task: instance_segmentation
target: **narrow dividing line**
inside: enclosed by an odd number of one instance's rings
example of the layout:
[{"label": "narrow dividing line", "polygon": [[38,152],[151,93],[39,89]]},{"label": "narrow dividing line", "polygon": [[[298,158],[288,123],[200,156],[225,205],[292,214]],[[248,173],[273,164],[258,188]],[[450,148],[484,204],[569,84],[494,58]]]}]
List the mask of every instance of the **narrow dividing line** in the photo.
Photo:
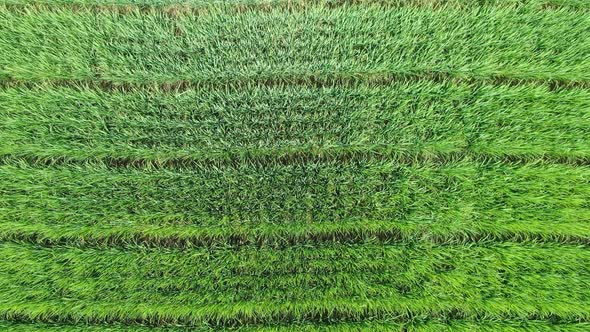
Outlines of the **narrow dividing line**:
[{"label": "narrow dividing line", "polygon": [[359,228],[355,229],[310,232],[294,234],[284,230],[273,234],[260,234],[255,228],[249,233],[209,233],[205,231],[200,234],[171,234],[159,236],[153,234],[131,231],[124,235],[110,234],[101,234],[100,230],[93,232],[55,236],[48,236],[42,232],[15,229],[8,231],[0,231],[0,242],[23,244],[33,244],[49,248],[59,246],[83,248],[133,248],[139,246],[143,248],[156,248],[187,249],[200,247],[215,248],[224,248],[229,246],[234,248],[245,247],[270,248],[282,249],[300,245],[309,246],[318,246],[335,243],[354,245],[372,244],[387,245],[404,244],[463,245],[467,244],[484,246],[499,243],[544,244],[578,245],[586,247],[590,246],[590,237],[583,235],[538,232],[533,230],[527,231],[504,230],[491,232],[484,229],[478,230],[458,230],[443,234],[430,234],[427,230],[406,231],[396,227],[376,230]]},{"label": "narrow dividing line", "polygon": [[264,151],[251,150],[232,151],[204,154],[200,156],[175,156],[154,158],[135,156],[111,156],[105,157],[79,156],[42,156],[26,154],[8,154],[0,155],[0,165],[15,165],[24,163],[29,166],[40,167],[86,165],[98,164],[110,168],[155,169],[188,169],[199,167],[242,165],[246,164],[259,165],[288,165],[311,162],[329,162],[350,163],[357,160],[374,161],[392,161],[406,165],[414,165],[424,163],[437,163],[442,165],[460,161],[471,161],[490,164],[501,163],[513,165],[536,164],[558,164],[582,167],[590,165],[590,156],[517,155],[513,154],[494,155],[464,151],[448,153],[402,152],[382,150],[357,147],[357,150],[335,150],[325,149],[289,151],[264,150]]},{"label": "narrow dividing line", "polygon": [[236,14],[252,11],[265,12],[277,10],[296,12],[312,7],[336,8],[367,5],[378,6],[385,9],[408,8],[427,8],[433,10],[453,9],[460,10],[485,7],[517,10],[523,8],[529,8],[539,10],[568,10],[585,11],[589,10],[590,6],[576,2],[544,0],[527,0],[515,1],[489,0],[480,1],[472,0],[323,0],[316,1],[298,0],[242,0],[227,2],[218,0],[204,1],[169,1],[165,3],[156,4],[138,1],[96,1],[78,2],[19,0],[10,0],[0,5],[7,10],[26,13],[33,11],[40,12],[57,12],[65,9],[75,13],[108,13],[121,15],[140,14],[160,14],[173,18],[184,16],[196,16],[207,15],[212,7],[222,7]]},{"label": "narrow dividing line", "polygon": [[169,312],[151,312],[147,313],[116,311],[103,312],[95,315],[87,313],[74,313],[64,309],[57,310],[51,308],[27,310],[26,306],[22,309],[0,309],[0,319],[23,323],[55,323],[118,324],[133,326],[139,325],[153,327],[185,326],[189,327],[204,326],[219,328],[230,328],[271,324],[296,324],[304,322],[317,324],[352,323],[365,322],[371,320],[384,320],[392,322],[401,322],[438,319],[453,320],[471,320],[475,321],[490,320],[545,320],[555,324],[582,323],[590,321],[583,313],[566,317],[554,314],[538,312],[531,312],[525,315],[508,312],[502,315],[491,314],[481,310],[466,310],[457,306],[453,308],[447,305],[440,309],[422,310],[413,311],[409,308],[375,304],[360,306],[357,302],[341,307],[322,307],[318,305],[307,305],[301,309],[295,306],[295,310],[281,311],[277,308],[273,310],[266,307],[250,308],[247,312],[237,309],[231,316],[227,313],[212,313],[204,314],[184,313],[172,316]]},{"label": "narrow dividing line", "polygon": [[[441,326],[463,330],[483,329],[485,331],[512,329],[528,329],[538,331],[552,331],[556,329],[566,331],[586,331],[590,326],[586,323],[555,323],[540,320],[523,322],[518,320],[487,321],[453,320],[449,321],[440,319],[418,319],[408,322],[402,321],[398,322],[374,320],[371,319],[363,322],[351,323],[340,323],[336,322],[317,324],[305,322],[293,324],[251,325],[240,328],[239,331],[245,332],[262,331],[284,332],[289,331],[321,331],[326,330],[359,331],[435,331],[441,329]],[[175,326],[165,327],[161,330],[155,330],[151,327],[139,325],[103,324],[87,324],[83,322],[47,323],[34,322],[0,321],[0,327],[17,329],[17,331],[42,332],[58,331],[62,332],[83,331],[103,331],[107,329],[111,332],[149,332],[164,331],[169,332],[186,331],[192,327],[200,331],[218,331],[215,327],[205,325],[191,326]]]},{"label": "narrow dividing line", "polygon": [[139,90],[178,93],[199,89],[209,89],[222,87],[237,88],[248,86],[264,86],[271,87],[294,86],[328,87],[339,86],[354,87],[362,84],[372,86],[385,86],[399,82],[430,81],[436,83],[471,84],[488,84],[500,86],[520,86],[524,85],[547,86],[551,91],[570,88],[590,89],[590,81],[557,79],[517,78],[505,76],[474,76],[463,73],[431,72],[399,73],[346,73],[295,75],[244,77],[228,77],[194,80],[160,81],[123,81],[100,79],[48,79],[36,81],[25,81],[8,77],[0,78],[0,89],[15,87],[29,89],[53,87],[65,87],[75,89],[98,89],[108,92],[131,92]]}]

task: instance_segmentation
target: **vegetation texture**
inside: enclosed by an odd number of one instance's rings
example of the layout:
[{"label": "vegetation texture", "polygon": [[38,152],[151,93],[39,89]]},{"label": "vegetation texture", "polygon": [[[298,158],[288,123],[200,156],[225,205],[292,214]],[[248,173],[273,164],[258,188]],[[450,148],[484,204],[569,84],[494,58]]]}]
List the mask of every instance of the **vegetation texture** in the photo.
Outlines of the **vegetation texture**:
[{"label": "vegetation texture", "polygon": [[3,0],[0,5],[0,330],[13,331],[306,331],[589,331],[590,322],[590,3],[585,0],[285,0]]}]

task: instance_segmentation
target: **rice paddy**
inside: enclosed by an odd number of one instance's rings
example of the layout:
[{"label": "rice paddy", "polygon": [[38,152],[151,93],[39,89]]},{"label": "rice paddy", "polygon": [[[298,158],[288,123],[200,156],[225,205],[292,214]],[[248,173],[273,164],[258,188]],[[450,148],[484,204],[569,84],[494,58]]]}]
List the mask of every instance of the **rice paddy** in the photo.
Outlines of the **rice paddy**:
[{"label": "rice paddy", "polygon": [[590,51],[590,3],[583,0],[192,0],[4,0],[0,5],[0,330],[13,331],[518,331],[586,331],[590,329]]}]

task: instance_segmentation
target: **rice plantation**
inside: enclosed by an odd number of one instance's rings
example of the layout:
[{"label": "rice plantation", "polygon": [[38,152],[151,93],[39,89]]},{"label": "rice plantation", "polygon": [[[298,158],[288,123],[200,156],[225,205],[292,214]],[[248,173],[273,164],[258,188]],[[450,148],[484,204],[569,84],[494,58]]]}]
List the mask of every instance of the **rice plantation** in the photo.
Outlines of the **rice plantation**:
[{"label": "rice plantation", "polygon": [[143,0],[3,0],[0,5],[0,329],[8,331],[510,331],[590,331],[590,2],[583,0]]}]

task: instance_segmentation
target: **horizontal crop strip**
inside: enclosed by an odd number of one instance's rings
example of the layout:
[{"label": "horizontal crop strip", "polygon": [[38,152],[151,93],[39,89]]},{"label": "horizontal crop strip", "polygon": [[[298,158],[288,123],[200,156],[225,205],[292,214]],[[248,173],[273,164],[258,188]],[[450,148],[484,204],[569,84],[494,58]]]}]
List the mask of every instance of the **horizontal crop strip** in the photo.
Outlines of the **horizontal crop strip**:
[{"label": "horizontal crop strip", "polygon": [[[381,331],[385,332],[402,330],[410,332],[443,332],[458,331],[507,332],[528,331],[551,332],[557,331],[586,332],[590,327],[590,323],[554,323],[546,321],[532,320],[520,321],[514,320],[488,321],[448,320],[450,321],[433,320],[404,323],[393,321],[372,321],[352,323],[316,324],[310,323],[278,325],[277,324],[257,325],[235,328],[223,328],[206,325],[189,326],[199,331],[276,332],[299,331],[309,332],[352,331]],[[13,332],[51,332],[55,331],[64,332],[98,331],[103,332],[178,332],[187,330],[187,326],[165,327],[150,327],[135,325],[112,324],[108,325],[69,324],[49,323],[19,323],[8,321],[0,321],[0,327]]]},{"label": "horizontal crop strip", "polygon": [[590,27],[590,16],[571,11],[555,10],[495,8],[442,9],[402,7],[390,9],[375,5],[328,8],[322,5],[311,5],[303,11],[289,12],[276,7],[264,11],[246,10],[238,16],[227,4],[207,7],[207,15],[183,15],[172,17],[158,13],[132,12],[124,15],[108,12],[76,12],[71,9],[55,7],[48,11],[0,9],[0,78],[23,80],[70,79],[98,79],[129,82],[167,82],[181,79],[193,81],[213,81],[236,77],[249,78],[289,77],[304,75],[344,77],[376,73],[445,73],[461,77],[485,77],[496,76],[518,79],[542,79],[581,82],[590,80],[590,36],[587,32]]},{"label": "horizontal crop strip", "polygon": [[19,318],[53,321],[119,322],[124,323],[139,322],[151,325],[174,324],[212,324],[221,326],[234,324],[311,321],[355,321],[367,318],[382,319],[425,317],[459,319],[489,318],[542,319],[552,318],[557,321],[589,320],[590,252],[574,246],[524,246],[509,244],[488,247],[452,246],[441,247],[419,246],[350,246],[334,244],[315,248],[293,247],[282,250],[253,248],[231,249],[195,249],[188,251],[134,249],[130,250],[105,249],[99,250],[55,247],[50,249],[5,243],[0,246],[0,315],[5,319]]},{"label": "horizontal crop strip", "polygon": [[375,239],[386,242],[408,239],[459,242],[490,239],[513,239],[588,243],[589,236],[590,206],[590,168],[561,165],[508,165],[462,161],[441,165],[430,162],[402,165],[396,162],[355,160],[307,162],[284,165],[262,165],[242,163],[237,165],[205,165],[186,170],[111,168],[99,165],[32,167],[25,164],[0,166],[0,234],[5,240],[22,238],[40,242],[109,243],[132,243],[136,240],[166,244],[177,240],[185,245],[213,243],[266,243],[283,244],[332,240],[354,242]]},{"label": "horizontal crop strip", "polygon": [[374,86],[364,83],[353,86],[309,87],[303,85],[270,86],[252,84],[238,88],[232,86],[179,91],[166,91],[158,89],[136,89],[124,92],[78,87],[3,87],[0,94],[0,155],[31,156],[48,159],[57,158],[82,159],[95,158],[163,160],[174,159],[204,159],[225,154],[262,154],[266,151],[278,155],[314,150],[325,151],[360,151],[438,154],[465,152],[494,156],[511,155],[544,156],[559,158],[590,158],[590,145],[584,134],[590,131],[590,90],[573,88],[552,90],[547,86],[524,85],[520,86],[410,80],[391,83],[386,86]]}]

